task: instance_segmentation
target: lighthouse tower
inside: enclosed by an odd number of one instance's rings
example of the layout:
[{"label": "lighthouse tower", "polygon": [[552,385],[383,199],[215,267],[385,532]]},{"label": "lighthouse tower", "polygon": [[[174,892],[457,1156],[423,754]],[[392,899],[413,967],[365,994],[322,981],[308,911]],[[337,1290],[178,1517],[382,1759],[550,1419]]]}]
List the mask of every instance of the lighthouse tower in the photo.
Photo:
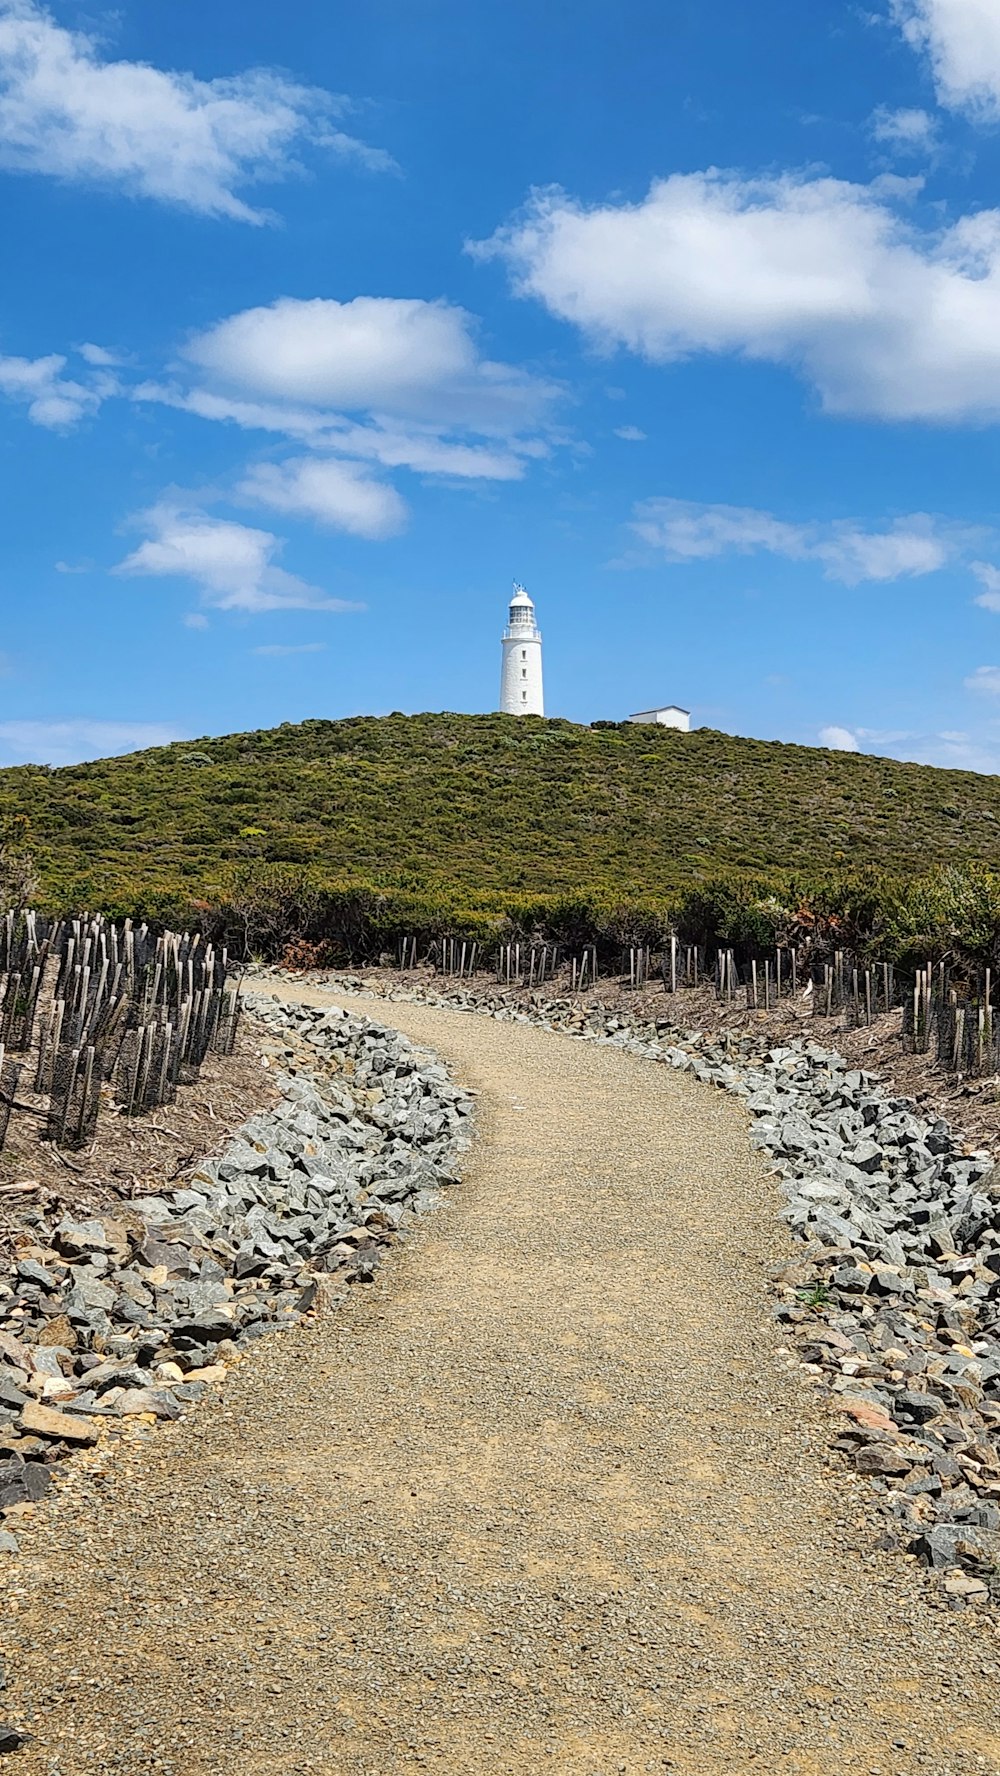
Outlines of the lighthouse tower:
[{"label": "lighthouse tower", "polygon": [[502,667],[500,711],[512,715],[544,715],[541,634],[536,624],[534,604],[523,587],[515,582],[509,610],[509,620],[502,639]]}]

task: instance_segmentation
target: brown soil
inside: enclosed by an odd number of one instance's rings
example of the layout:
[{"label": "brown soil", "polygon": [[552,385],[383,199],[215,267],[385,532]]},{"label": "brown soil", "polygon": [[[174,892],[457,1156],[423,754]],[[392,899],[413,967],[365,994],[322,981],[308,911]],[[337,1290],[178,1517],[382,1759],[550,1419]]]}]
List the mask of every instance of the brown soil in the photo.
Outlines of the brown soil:
[{"label": "brown soil", "polygon": [[0,1161],[0,1253],[9,1250],[26,1208],[65,1208],[76,1214],[141,1195],[158,1193],[169,1184],[181,1184],[185,1175],[225,1144],[249,1115],[270,1105],[277,1097],[272,1074],[265,1070],[252,1026],[244,1021],[232,1056],[208,1055],[195,1084],[179,1087],[175,1102],[130,1119],[103,1104],[95,1140],[82,1151],[63,1153],[43,1137],[45,1100],[19,1090],[17,1099],[31,1110],[15,1110]]}]

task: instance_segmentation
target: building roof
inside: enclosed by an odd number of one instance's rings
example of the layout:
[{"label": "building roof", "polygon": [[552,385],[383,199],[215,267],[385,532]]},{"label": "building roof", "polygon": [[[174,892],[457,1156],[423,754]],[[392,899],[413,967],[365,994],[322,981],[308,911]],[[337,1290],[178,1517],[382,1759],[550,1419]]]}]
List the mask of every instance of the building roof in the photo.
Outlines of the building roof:
[{"label": "building roof", "polygon": [[527,593],[524,587],[515,582],[514,586],[513,595],[511,599],[511,605],[526,606],[534,609],[533,602]]},{"label": "building roof", "polygon": [[691,711],[680,706],[676,705],[665,705],[633,713],[637,715],[653,715],[661,713],[674,712],[689,715]]}]

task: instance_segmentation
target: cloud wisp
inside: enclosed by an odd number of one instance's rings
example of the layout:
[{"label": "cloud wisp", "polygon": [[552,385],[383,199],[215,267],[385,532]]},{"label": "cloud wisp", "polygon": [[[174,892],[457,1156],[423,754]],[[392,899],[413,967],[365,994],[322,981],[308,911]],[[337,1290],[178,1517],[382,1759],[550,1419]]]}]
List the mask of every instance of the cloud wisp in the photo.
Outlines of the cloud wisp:
[{"label": "cloud wisp", "polygon": [[394,488],[371,477],[362,465],[337,459],[303,458],[292,459],[281,464],[265,463],[252,468],[234,492],[238,504],[256,504],[292,516],[310,518],[323,525],[369,540],[379,540],[397,533],[404,527],[407,515],[406,503]]},{"label": "cloud wisp", "polygon": [[64,28],[35,0],[0,0],[0,163],[10,169],[117,187],[128,193],[211,216],[258,224],[270,219],[267,212],[250,204],[239,192],[250,184],[281,179],[298,170],[295,156],[308,145],[379,171],[393,164],[384,151],[373,149],[341,127],[350,106],[344,98],[302,85],[266,69],[205,81],[189,73],[162,70],[144,63],[107,59],[95,34]]},{"label": "cloud wisp", "polygon": [[[848,727],[834,724],[819,729],[817,743],[833,751],[862,752],[945,769],[964,770],[988,774],[1000,773],[1000,740],[995,722],[988,722],[984,731],[944,730],[925,732],[876,729],[865,726]],[[1000,668],[984,668],[984,672],[996,672],[998,680],[996,693],[991,693],[988,686],[980,686],[990,694],[1000,694]]]},{"label": "cloud wisp", "polygon": [[170,744],[184,737],[177,728],[163,723],[81,719],[63,720],[15,720],[0,722],[0,750],[8,752],[15,762],[57,765],[71,764]]},{"label": "cloud wisp", "polygon": [[318,653],[327,650],[327,643],[322,641],[315,641],[299,644],[266,644],[255,647],[252,651],[256,656],[271,658],[284,658],[292,656]]},{"label": "cloud wisp", "polygon": [[975,597],[974,602],[981,607],[995,613],[1000,613],[1000,569],[993,565],[982,561],[973,561],[970,565],[971,572],[984,589]]},{"label": "cloud wisp", "polygon": [[141,521],[150,535],[114,569],[119,575],[185,579],[197,585],[205,604],[222,610],[252,613],[293,609],[341,612],[358,610],[364,607],[332,597],[275,564],[283,543],[274,534],[210,515],[197,508],[165,501],[145,513]]},{"label": "cloud wisp", "polygon": [[983,210],[944,224],[933,210],[918,224],[913,207],[921,182],[884,177],[867,186],[807,173],[759,178],[713,170],[658,179],[641,201],[585,205],[558,188],[535,192],[522,212],[472,252],[507,264],[516,293],[539,300],[553,315],[577,327],[598,351],[627,350],[662,365],[701,354],[740,356],[783,366],[808,379],[828,412],[898,420],[986,423],[1000,418],[1000,209]]},{"label": "cloud wisp", "polygon": [[866,582],[886,582],[935,572],[959,557],[967,535],[923,513],[898,519],[885,531],[870,530],[849,519],[825,524],[793,524],[758,509],[654,497],[635,506],[630,528],[644,546],[670,561],[681,562],[762,553],[820,565],[826,578],[851,586]]},{"label": "cloud wisp", "polygon": [[872,140],[898,157],[924,159],[936,155],[940,142],[938,121],[923,108],[905,107],[895,109],[879,106],[868,121]]},{"label": "cloud wisp", "polygon": [[106,374],[91,378],[88,384],[63,375],[68,360],[62,354],[50,354],[36,359],[0,355],[0,394],[16,404],[24,405],[31,422],[51,430],[63,431],[71,429],[82,419],[97,410],[114,388],[113,378]]}]

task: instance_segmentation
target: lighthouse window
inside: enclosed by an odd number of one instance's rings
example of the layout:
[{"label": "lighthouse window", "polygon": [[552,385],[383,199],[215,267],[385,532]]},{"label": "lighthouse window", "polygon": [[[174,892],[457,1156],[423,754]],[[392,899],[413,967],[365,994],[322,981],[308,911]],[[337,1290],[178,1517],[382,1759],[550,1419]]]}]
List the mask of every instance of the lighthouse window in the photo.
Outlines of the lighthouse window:
[{"label": "lighthouse window", "polygon": [[526,649],[521,649],[521,656],[522,660],[526,660],[527,656]]},{"label": "lighthouse window", "polygon": [[522,666],[521,673],[522,678],[527,678],[527,669]]}]

